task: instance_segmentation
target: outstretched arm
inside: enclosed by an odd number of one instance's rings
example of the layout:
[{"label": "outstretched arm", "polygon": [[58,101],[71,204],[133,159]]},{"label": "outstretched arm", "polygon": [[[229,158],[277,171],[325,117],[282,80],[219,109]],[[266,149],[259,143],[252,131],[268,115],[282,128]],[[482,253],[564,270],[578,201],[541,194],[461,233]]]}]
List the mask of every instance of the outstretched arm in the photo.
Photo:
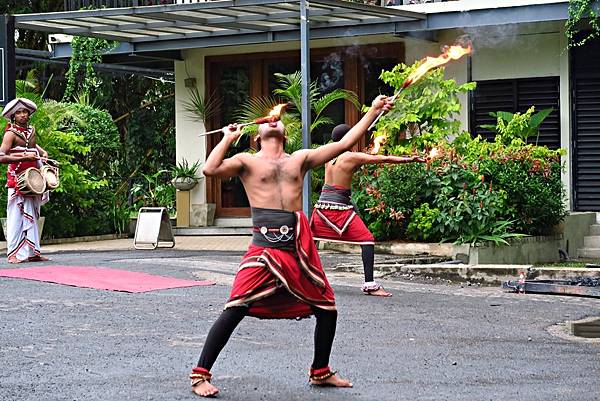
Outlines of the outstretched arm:
[{"label": "outstretched arm", "polygon": [[366,164],[381,164],[385,163],[394,164],[406,163],[415,162],[425,162],[425,159],[419,156],[395,156],[391,155],[387,156],[383,155],[371,155],[366,153],[358,152],[353,152],[348,154],[348,156],[343,156],[356,168]]},{"label": "outstretched arm", "polygon": [[381,111],[389,111],[393,106],[391,98],[381,95],[373,101],[372,106],[369,110],[355,126],[350,129],[340,141],[321,146],[316,149],[298,151],[305,159],[303,165],[303,170],[306,171],[315,167],[323,164],[336,157],[346,151],[350,150],[355,143],[364,135],[371,123]]},{"label": "outstretched arm", "polygon": [[228,178],[240,175],[243,169],[243,163],[239,154],[225,160],[225,155],[230,146],[240,137],[241,132],[236,125],[230,125],[222,129],[224,136],[218,145],[211,152],[206,161],[202,171],[205,176],[214,176],[220,178]]}]

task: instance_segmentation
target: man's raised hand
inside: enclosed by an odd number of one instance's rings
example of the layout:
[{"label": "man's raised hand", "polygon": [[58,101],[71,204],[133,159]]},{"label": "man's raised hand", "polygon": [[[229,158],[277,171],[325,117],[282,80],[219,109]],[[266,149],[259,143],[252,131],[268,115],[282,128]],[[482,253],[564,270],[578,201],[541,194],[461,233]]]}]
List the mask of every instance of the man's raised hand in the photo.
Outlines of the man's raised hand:
[{"label": "man's raised hand", "polygon": [[378,113],[384,111],[382,112],[387,112],[393,108],[394,104],[392,97],[388,97],[384,95],[379,95],[373,100],[372,105],[372,109]]},{"label": "man's raised hand", "polygon": [[237,140],[241,135],[241,129],[238,128],[237,124],[230,124],[226,127],[222,127],[222,131],[224,135],[224,138],[227,138],[233,141]]}]

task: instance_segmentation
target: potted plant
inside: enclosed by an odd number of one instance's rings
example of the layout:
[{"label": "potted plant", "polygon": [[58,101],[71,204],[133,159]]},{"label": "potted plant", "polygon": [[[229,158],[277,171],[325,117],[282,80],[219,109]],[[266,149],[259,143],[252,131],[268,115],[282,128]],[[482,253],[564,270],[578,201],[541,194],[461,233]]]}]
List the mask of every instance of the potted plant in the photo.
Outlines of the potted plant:
[{"label": "potted plant", "polygon": [[180,162],[170,170],[173,177],[171,182],[175,187],[177,189],[181,191],[188,191],[192,189],[198,182],[199,178],[196,174],[197,170],[203,164],[198,161],[190,165],[186,159],[184,159]]}]

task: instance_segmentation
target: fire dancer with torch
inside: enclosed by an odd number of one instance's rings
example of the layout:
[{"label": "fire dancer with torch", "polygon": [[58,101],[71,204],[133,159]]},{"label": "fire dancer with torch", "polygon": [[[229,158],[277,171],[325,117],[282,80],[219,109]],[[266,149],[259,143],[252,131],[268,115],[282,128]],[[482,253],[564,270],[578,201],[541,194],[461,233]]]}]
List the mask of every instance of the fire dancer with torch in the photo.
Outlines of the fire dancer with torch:
[{"label": "fire dancer with torch", "polygon": [[195,394],[206,397],[217,395],[218,390],[211,382],[210,370],[237,325],[247,316],[262,318],[300,318],[316,315],[314,357],[309,374],[310,384],[350,388],[352,384],[330,369],[329,358],[335,334],[337,315],[334,293],[324,273],[312,236],[307,218],[302,212],[302,183],[307,171],[321,165],[347,151],[355,144],[378,114],[390,110],[392,106],[389,98],[380,95],[373,102],[369,111],[341,140],[315,149],[302,149],[290,155],[284,152],[285,126],[276,117],[258,127],[261,149],[256,154],[240,153],[225,159],[226,150],[242,135],[239,126],[231,125],[222,129],[224,137],[207,158],[203,171],[204,175],[222,178],[240,176],[250,203],[254,229],[252,241],[235,277],[230,297],[223,312],[210,329],[197,365],[190,374],[192,390]]},{"label": "fire dancer with torch", "polygon": [[[392,295],[388,292],[378,283],[374,281],[373,271],[374,267],[374,237],[360,217],[356,208],[351,201],[351,187],[353,174],[360,166],[368,164],[388,163],[392,164],[412,162],[425,162],[426,160],[418,156],[405,157],[377,155],[386,139],[386,135],[379,135],[374,138],[371,154],[360,152],[346,152],[326,164],[325,169],[325,183],[311,218],[311,228],[315,240],[346,243],[360,245],[364,270],[365,282],[362,287],[363,294],[388,297]],[[458,40],[459,45],[444,48],[443,54],[438,57],[427,57],[415,71],[408,76],[392,99],[396,99],[400,93],[412,84],[416,82],[430,70],[457,59],[471,52],[471,45],[467,37],[463,37]],[[332,138],[334,142],[340,141],[351,128],[343,123],[333,129]],[[435,147],[426,158],[428,162],[437,156]],[[381,116],[381,112],[368,128],[372,129]]]},{"label": "fire dancer with torch", "polygon": [[[325,182],[319,200],[316,204],[311,219],[311,229],[315,240],[346,243],[360,245],[365,279],[362,290],[365,295],[390,297],[392,294],[388,292],[378,283],[374,281],[373,271],[374,267],[374,237],[358,214],[358,210],[351,200],[351,189],[353,173],[360,167],[366,164],[424,162],[425,160],[418,156],[403,157],[395,156],[374,155],[361,152],[345,152],[325,165]],[[335,127],[332,133],[332,140],[336,142],[341,140],[351,128],[347,124],[342,124]]]}]

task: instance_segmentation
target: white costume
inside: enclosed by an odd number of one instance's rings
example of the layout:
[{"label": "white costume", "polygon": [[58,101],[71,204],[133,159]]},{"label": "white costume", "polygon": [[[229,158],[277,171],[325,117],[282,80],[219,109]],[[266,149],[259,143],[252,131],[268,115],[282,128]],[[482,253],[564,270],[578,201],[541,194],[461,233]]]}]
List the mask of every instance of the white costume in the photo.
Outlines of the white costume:
[{"label": "white costume", "polygon": [[[24,261],[32,257],[40,256],[40,242],[37,222],[40,216],[40,206],[48,200],[47,192],[43,195],[22,194],[17,185],[19,174],[29,167],[41,167],[41,161],[10,163],[7,172],[8,201],[7,206],[7,258],[15,258],[20,261]],[[10,153],[27,151],[38,153],[37,148],[29,148],[29,141],[35,133],[33,127],[24,128],[9,123],[6,128],[6,132],[10,131],[25,141],[26,146],[11,149]],[[17,111],[25,109],[31,114],[37,110],[37,106],[28,99],[17,98],[7,104],[1,115],[10,120]]]}]

